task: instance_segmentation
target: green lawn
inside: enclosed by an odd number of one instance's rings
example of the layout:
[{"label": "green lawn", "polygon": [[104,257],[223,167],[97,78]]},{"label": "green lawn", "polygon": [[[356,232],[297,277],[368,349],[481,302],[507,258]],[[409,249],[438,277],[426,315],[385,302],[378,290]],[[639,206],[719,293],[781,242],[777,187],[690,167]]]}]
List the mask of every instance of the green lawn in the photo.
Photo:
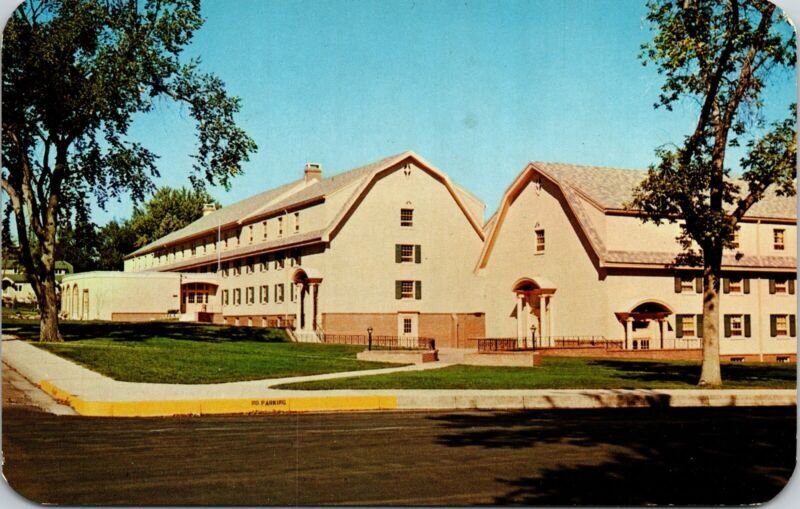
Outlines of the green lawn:
[{"label": "green lawn", "polygon": [[[468,366],[455,366],[434,370],[390,374],[283,385],[282,388],[310,390],[333,389],[578,389],[695,388],[700,369],[697,363],[678,362],[545,357],[540,368],[511,368]],[[792,364],[725,364],[722,368],[725,388],[796,388],[796,366]]]},{"label": "green lawn", "polygon": [[[65,322],[60,326],[66,342],[58,344],[33,344],[96,371],[120,381],[164,383],[215,383],[306,375],[379,368],[398,365],[358,361],[355,356],[363,347],[338,345],[300,344],[287,342],[283,331],[275,329],[200,325],[196,324],[165,322],[131,323],[106,322]],[[25,339],[35,339],[38,333],[38,325],[34,323],[9,321],[3,324],[4,328],[19,329],[14,333]]]}]

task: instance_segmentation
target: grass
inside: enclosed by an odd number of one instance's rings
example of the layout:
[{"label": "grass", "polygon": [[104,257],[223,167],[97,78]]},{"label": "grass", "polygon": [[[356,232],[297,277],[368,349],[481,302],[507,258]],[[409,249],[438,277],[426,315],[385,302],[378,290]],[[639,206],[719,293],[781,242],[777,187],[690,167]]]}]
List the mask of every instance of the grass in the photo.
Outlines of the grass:
[{"label": "grass", "polygon": [[[336,389],[643,389],[673,388],[686,389],[695,389],[700,370],[699,363],[664,361],[616,360],[546,357],[539,368],[513,368],[470,366],[455,366],[432,370],[389,374],[282,385],[281,388],[309,390]],[[796,385],[796,366],[792,364],[723,364],[722,369],[725,388],[759,388],[794,389]]]},{"label": "grass", "polygon": [[[136,382],[196,384],[226,382],[285,377],[379,368],[398,365],[358,361],[354,356],[364,347],[341,345],[302,344],[286,342],[284,331],[276,329],[218,326],[168,322],[128,323],[112,322],[63,322],[60,327],[66,342],[55,344],[33,343],[42,348],[116,380]],[[8,321],[3,324],[4,329],[10,328],[23,339],[35,340],[38,336],[38,322]]]}]

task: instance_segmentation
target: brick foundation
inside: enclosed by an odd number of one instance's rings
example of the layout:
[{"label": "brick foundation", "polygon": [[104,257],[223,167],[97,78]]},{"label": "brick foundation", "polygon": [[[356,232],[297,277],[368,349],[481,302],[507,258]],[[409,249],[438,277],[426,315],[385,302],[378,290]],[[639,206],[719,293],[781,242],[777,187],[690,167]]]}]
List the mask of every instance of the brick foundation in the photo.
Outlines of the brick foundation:
[{"label": "brick foundation", "polygon": [[[608,350],[602,347],[587,347],[585,348],[541,348],[536,350],[543,356],[612,358],[625,359],[669,360],[702,361],[702,349],[670,349],[660,350],[656,349],[646,350]],[[720,355],[721,362],[736,362],[755,363],[762,362],[758,354],[743,354],[739,355],[731,354]],[[796,363],[796,354],[792,353],[785,354],[763,354],[763,362],[768,363],[785,362]]]},{"label": "brick foundation", "polygon": [[111,321],[136,322],[162,320],[166,320],[170,317],[165,313],[132,313],[116,312],[111,314]]},{"label": "brick foundation", "polygon": [[[468,346],[466,338],[473,337],[482,337],[485,333],[485,315],[481,313],[458,313],[454,314],[444,313],[419,313],[418,335],[422,337],[431,337],[435,339],[437,347],[453,347],[464,348]],[[322,316],[324,331],[331,334],[342,334],[365,335],[368,327],[372,327],[374,336],[398,336],[398,318],[396,313],[327,313]]]}]

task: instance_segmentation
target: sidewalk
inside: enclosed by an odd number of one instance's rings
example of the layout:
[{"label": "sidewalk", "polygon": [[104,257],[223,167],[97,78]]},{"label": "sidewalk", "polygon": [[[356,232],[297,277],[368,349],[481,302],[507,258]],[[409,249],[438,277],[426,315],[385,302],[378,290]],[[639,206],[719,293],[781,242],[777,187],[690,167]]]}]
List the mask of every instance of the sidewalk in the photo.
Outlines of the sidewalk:
[{"label": "sidewalk", "polygon": [[22,341],[2,341],[2,361],[54,398],[69,405],[80,415],[126,417],[213,414],[375,410],[555,409],[633,407],[740,406],[777,406],[796,405],[796,390],[747,390],[459,390],[338,390],[316,391],[280,390],[271,387],[285,383],[438,368],[452,365],[448,363],[436,363],[362,371],[277,379],[215,384],[186,385],[120,382],[96,373]]}]

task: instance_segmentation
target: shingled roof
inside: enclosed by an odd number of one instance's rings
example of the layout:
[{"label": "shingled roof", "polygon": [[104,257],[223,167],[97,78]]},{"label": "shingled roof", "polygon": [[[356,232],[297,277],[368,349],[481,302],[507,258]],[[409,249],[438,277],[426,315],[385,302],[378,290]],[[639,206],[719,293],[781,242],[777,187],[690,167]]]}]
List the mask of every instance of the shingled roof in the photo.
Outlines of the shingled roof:
[{"label": "shingled roof", "polygon": [[302,178],[263,192],[221,208],[200,218],[186,226],[148,244],[126,256],[133,257],[174,243],[178,241],[205,233],[214,233],[218,228],[241,222],[245,219],[260,215],[268,215],[272,212],[279,211],[332,193],[354,182],[365,179],[375,171],[401,159],[409,153],[404,152],[333,176],[309,183]]},{"label": "shingled roof", "polygon": [[[594,166],[532,161],[526,167],[508,188],[498,209],[485,226],[487,238],[478,266],[483,267],[488,261],[497,233],[501,227],[512,194],[519,192],[531,179],[533,172],[537,172],[553,182],[558,186],[600,266],[611,266],[619,264],[629,264],[655,266],[670,266],[675,260],[676,252],[636,251],[618,251],[608,250],[603,237],[597,229],[585,207],[594,206],[606,213],[631,213],[627,205],[633,198],[633,189],[648,175],[645,171]],[[773,189],[769,189],[764,197],[749,210],[745,217],[778,220],[796,220],[797,214],[795,197],[778,196]],[[796,258],[791,256],[745,256],[738,258],[734,256],[725,256],[723,262],[725,267],[791,269],[796,268]],[[745,181],[733,179],[743,192],[746,188]]]},{"label": "shingled roof", "polygon": [[[218,227],[225,228],[235,224],[244,224],[269,215],[326,197],[331,194],[351,186],[351,195],[344,207],[351,206],[355,201],[355,196],[366,189],[369,181],[382,171],[410,159],[439,176],[450,190],[482,238],[484,233],[479,220],[465,203],[467,197],[473,201],[478,199],[453,183],[442,173],[413,152],[407,151],[322,179],[308,182],[302,178],[253,196],[219,209],[204,216],[183,228],[154,241],[129,254],[126,259],[195,237],[216,233]],[[304,241],[324,240],[344,214],[340,212],[326,228],[302,235]],[[268,243],[260,243],[252,247],[253,250],[274,249],[296,243],[301,237],[294,235]],[[185,261],[167,266],[159,266],[157,270],[168,270],[186,265]],[[225,256],[243,255],[245,252],[232,251]],[[202,258],[191,259],[192,264],[198,263]]]},{"label": "shingled roof", "polygon": [[[543,173],[569,186],[589,201],[606,210],[623,210],[632,199],[633,190],[647,175],[646,171],[638,170],[535,161],[530,164]],[[751,207],[746,216],[751,217],[782,219],[796,219],[797,213],[795,197],[776,196],[774,188],[770,188],[762,199]],[[742,191],[746,190],[746,182],[739,179],[731,179]]]}]

